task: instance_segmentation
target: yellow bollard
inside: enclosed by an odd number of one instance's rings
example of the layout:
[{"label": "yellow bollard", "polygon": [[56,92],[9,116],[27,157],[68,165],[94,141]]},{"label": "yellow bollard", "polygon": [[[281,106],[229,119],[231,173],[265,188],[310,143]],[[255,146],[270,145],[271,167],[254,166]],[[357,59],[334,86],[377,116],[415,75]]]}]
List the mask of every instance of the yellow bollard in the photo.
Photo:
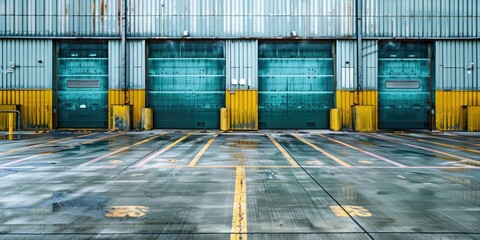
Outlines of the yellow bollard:
[{"label": "yellow bollard", "polygon": [[153,109],[151,108],[142,108],[142,126],[143,130],[152,130],[153,128]]},{"label": "yellow bollard", "polygon": [[229,123],[228,119],[229,120],[228,116],[229,112],[227,108],[221,108],[220,111],[220,130],[223,131],[228,131],[230,128]]},{"label": "yellow bollard", "polygon": [[14,119],[15,121],[14,115],[15,117],[14,113],[9,113],[8,116],[8,132],[9,134],[13,134],[14,128]]}]

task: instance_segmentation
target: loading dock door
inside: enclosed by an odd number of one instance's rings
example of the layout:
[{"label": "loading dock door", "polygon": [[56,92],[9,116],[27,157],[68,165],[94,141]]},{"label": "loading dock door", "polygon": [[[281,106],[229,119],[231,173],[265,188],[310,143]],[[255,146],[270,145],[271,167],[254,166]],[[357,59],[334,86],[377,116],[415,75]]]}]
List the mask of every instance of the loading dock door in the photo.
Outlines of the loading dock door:
[{"label": "loading dock door", "polygon": [[430,45],[426,43],[383,42],[379,44],[379,129],[430,129],[431,92],[431,83],[430,76],[431,62]]},{"label": "loading dock door", "polygon": [[329,110],[333,105],[333,62],[332,43],[316,42],[264,42],[259,44],[259,128],[270,129],[327,129],[329,125]]},{"label": "loading dock door", "polygon": [[151,43],[149,47],[148,60],[148,102],[154,113],[154,128],[201,129],[214,129],[219,128],[220,108],[225,106],[225,54],[223,42],[186,42],[180,41],[174,42],[165,42]]},{"label": "loading dock door", "polygon": [[108,43],[59,43],[58,47],[57,72],[57,91],[58,121],[57,123],[59,128],[107,128],[108,110]]}]

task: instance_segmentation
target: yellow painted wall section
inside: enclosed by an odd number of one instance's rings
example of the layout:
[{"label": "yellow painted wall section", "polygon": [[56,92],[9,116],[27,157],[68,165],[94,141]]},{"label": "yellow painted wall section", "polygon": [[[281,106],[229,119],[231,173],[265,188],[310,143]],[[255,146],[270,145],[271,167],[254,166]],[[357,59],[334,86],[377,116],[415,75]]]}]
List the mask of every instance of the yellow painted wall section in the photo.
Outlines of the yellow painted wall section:
[{"label": "yellow painted wall section", "polygon": [[441,90],[435,92],[435,107],[436,129],[445,131],[446,130],[467,130],[467,126],[465,126],[466,120],[464,117],[465,112],[464,106],[480,106],[480,91],[439,91]]},{"label": "yellow painted wall section", "polygon": [[342,121],[343,129],[353,129],[353,117],[352,106],[356,104],[361,105],[369,105],[373,106],[374,118],[374,130],[378,129],[378,92],[375,90],[367,90],[361,91],[357,93],[357,91],[341,90],[336,90],[336,108],[341,109],[342,117]]},{"label": "yellow painted wall section", "polygon": [[[4,131],[8,130],[10,122],[10,120],[9,115],[12,114],[14,115],[14,119],[13,126],[16,131],[17,127],[17,114],[15,113],[4,112],[0,112],[0,131]],[[0,110],[21,110],[19,106],[18,108],[17,105],[2,105],[4,104],[0,105]]]},{"label": "yellow painted wall section", "polygon": [[[53,90],[0,90],[0,105],[21,105],[20,112],[21,110],[21,128],[34,130],[41,129],[52,129],[53,117],[52,113],[53,105]],[[6,122],[4,122],[3,118],[0,118],[0,129],[6,128]]]},{"label": "yellow painted wall section", "polygon": [[[142,129],[142,124],[141,120],[142,114],[142,110],[145,106],[145,90],[127,90],[125,99],[125,90],[109,90],[109,97],[108,101],[109,107],[109,116],[111,116],[111,111],[112,105],[132,105],[132,118],[131,120],[133,124],[133,129]],[[109,130],[113,126],[110,126],[111,121],[109,121]]]},{"label": "yellow painted wall section", "polygon": [[375,121],[374,107],[371,105],[355,105],[354,108],[354,130],[360,132],[371,132],[375,131],[374,124],[375,126],[376,119]]},{"label": "yellow painted wall section", "polygon": [[229,125],[231,130],[258,130],[258,90],[227,90],[226,95],[226,106],[230,114],[229,120],[230,124]]},{"label": "yellow painted wall section", "polygon": [[480,130],[480,106],[469,106],[467,109],[467,119],[467,130],[470,132],[479,132]]}]

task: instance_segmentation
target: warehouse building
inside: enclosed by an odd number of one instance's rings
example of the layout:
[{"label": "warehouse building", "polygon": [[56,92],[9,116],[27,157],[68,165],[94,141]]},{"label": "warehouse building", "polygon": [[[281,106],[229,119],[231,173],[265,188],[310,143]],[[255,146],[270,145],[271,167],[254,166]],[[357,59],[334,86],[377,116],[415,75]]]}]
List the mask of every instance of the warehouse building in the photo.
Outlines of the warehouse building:
[{"label": "warehouse building", "polygon": [[[349,0],[215,0],[201,1],[191,0],[133,1],[111,0],[44,0],[40,1],[18,0],[2,0],[0,6],[0,109],[21,111],[21,129],[142,129],[149,109],[153,111],[153,127],[163,129],[219,129],[221,124],[221,107],[226,130],[285,129],[323,129],[371,131],[381,129],[480,130],[480,125],[480,3],[475,0],[365,0],[361,1]],[[0,131],[7,127],[7,115],[1,114]]]}]

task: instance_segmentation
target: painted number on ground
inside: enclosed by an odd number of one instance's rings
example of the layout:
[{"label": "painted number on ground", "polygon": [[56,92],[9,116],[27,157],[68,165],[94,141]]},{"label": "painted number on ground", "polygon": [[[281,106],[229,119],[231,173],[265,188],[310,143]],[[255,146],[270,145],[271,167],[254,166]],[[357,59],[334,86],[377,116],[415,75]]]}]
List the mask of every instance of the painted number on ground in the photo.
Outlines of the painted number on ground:
[{"label": "painted number on ground", "polygon": [[[371,217],[372,215],[372,213],[367,209],[361,206],[350,206],[346,205],[348,206],[343,206],[344,209],[343,209],[339,206],[329,206],[329,207],[334,214],[338,217],[348,217],[348,214],[349,214],[353,217],[357,216],[358,217]],[[345,208],[345,212],[344,210]]]},{"label": "painted number on ground", "polygon": [[113,218],[123,218],[125,217],[136,218],[145,216],[149,209],[149,207],[143,206],[115,206],[111,209],[107,211],[109,212],[105,214],[106,217]]}]

